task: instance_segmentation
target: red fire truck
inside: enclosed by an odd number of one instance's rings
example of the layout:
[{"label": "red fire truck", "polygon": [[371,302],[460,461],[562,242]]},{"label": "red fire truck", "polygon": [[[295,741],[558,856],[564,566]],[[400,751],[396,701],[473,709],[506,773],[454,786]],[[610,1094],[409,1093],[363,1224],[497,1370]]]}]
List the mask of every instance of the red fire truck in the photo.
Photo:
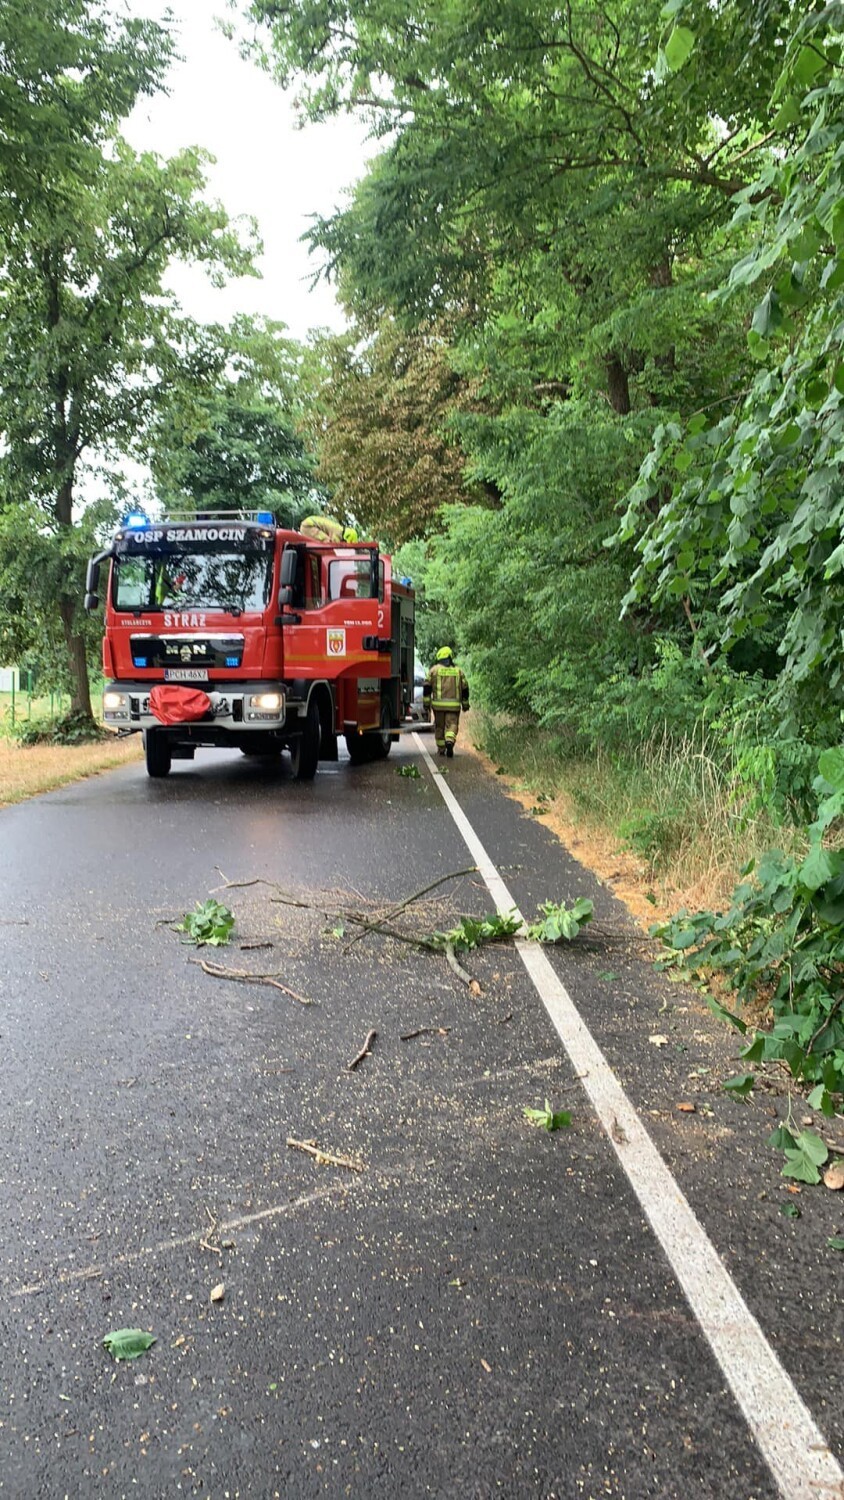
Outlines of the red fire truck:
[{"label": "red fire truck", "polygon": [[108,561],[103,652],[105,677],[104,718],[109,728],[143,733],[148,775],[166,777],[174,759],[193,759],[197,746],[235,747],[247,755],[274,756],[288,749],[297,780],[312,779],[320,760],[337,760],[338,735],[343,734],[353,764],[386,757],[412,697],[414,665],[414,596],[408,582],[393,579],[390,558],[381,554],[376,543],[320,544],[297,532],[276,527],[271,513],[226,513],[152,521],[132,516],[88,566],[86,609],[97,609],[100,571]]}]

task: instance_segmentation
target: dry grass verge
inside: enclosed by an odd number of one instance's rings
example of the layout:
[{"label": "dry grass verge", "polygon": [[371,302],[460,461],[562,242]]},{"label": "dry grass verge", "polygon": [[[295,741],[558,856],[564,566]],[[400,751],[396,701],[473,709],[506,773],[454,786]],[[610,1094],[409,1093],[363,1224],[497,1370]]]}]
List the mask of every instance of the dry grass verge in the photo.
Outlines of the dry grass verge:
[{"label": "dry grass verge", "polygon": [[[501,754],[501,761],[490,758],[488,750],[472,744],[472,750],[493,773],[502,775],[509,792],[557,835],[569,850],[622,900],[644,931],[681,909],[721,908],[727,904],[743,867],[767,849],[798,838],[796,831],[777,828],[763,815],[742,820],[726,774],[702,747],[691,742],[678,753],[665,744],[649,747],[640,762],[621,770],[596,753],[588,762],[559,759],[550,753],[541,735],[530,745],[482,722],[472,725],[473,737]],[[645,842],[653,830],[661,837],[652,858],[636,845]]]},{"label": "dry grass verge", "polygon": [[125,739],[73,746],[51,745],[21,746],[14,741],[0,737],[0,807],[15,803],[108,769],[142,759],[141,735],[134,735]]}]

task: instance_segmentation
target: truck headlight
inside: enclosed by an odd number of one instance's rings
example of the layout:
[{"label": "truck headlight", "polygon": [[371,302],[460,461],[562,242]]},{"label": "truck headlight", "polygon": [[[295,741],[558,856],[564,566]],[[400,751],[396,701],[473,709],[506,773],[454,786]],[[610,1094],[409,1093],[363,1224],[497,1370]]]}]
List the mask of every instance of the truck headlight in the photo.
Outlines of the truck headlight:
[{"label": "truck headlight", "polygon": [[283,703],[283,696],[276,692],[269,692],[249,696],[249,707],[267,713],[277,713],[281,710]]},{"label": "truck headlight", "polygon": [[120,692],[112,691],[106,691],[103,696],[103,707],[106,712],[113,712],[122,709],[128,708],[128,695]]}]

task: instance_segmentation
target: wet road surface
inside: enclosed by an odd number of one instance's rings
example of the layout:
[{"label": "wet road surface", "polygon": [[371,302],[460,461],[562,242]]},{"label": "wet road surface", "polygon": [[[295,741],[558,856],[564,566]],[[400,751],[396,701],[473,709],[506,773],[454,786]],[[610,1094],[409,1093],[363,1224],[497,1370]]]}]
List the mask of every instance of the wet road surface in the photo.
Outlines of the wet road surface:
[{"label": "wet road surface", "polygon": [[[324,765],[312,785],[300,785],[280,766],[209,752],[154,783],[135,765],[0,812],[0,1044],[3,1060],[0,1143],[2,1393],[0,1397],[0,1496],[303,1496],[709,1497],[766,1500],[780,1492],[513,947],[491,946],[465,960],[483,990],[473,997],[439,957],[373,934],[358,942],[340,909],[379,911],[472,861],[413,738],[387,761],[376,766]],[[764,1138],[784,1111],[776,1097],[747,1105],[720,1091],[735,1049],[697,999],[654,975],[621,908],[470,756],[448,763],[448,783],[525,914],[543,900],[592,895],[607,938],[553,954],[553,962],[834,1453],[842,1455],[840,1274],[825,1240],[844,1229],[844,1195],[802,1193],[800,1221],[782,1217],[786,1190]],[[165,923],[214,891],[236,911],[235,943],[197,955]],[[409,911],[421,931],[493,909],[477,874],[443,884]],[[115,1364],[100,1346],[106,1332],[128,1325],[151,1329],[158,1342],[141,1360]],[[309,1006],[273,988],[224,981],[203,973],[195,958],[277,975]],[[572,1128],[549,1135],[528,1125],[522,1111],[545,1100],[572,1113]],[[290,1136],[364,1165],[358,1173],[289,1148]],[[353,1073],[347,1066],[374,1027],[374,1050]]]}]

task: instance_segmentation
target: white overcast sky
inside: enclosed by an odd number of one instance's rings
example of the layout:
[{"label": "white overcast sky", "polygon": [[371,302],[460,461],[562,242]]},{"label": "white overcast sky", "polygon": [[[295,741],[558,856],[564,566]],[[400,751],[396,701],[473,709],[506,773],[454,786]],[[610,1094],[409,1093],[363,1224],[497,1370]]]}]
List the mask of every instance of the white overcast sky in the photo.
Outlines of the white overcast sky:
[{"label": "white overcast sky", "polygon": [[200,145],[217,159],[209,168],[206,197],[221,201],[230,216],[254,215],[264,244],[260,279],[242,278],[221,291],[213,289],[199,268],[175,267],[168,279],[186,311],[202,321],[228,321],[235,312],[262,313],[287,325],[293,338],[303,339],[310,328],[321,326],[340,330],[345,324],[330,287],[322,279],[312,292],[308,283],[318,263],[299,240],[314,213],[327,214],[343,202],[344,192],[361,175],[372,145],[365,146],[361,122],[347,117],[297,130],[291,98],[254,64],[241,60],[235,43],[225,39],[215,27],[214,16],[225,13],[225,4],[210,0],[112,0],[113,12],[161,19],[168,8],[176,21],[177,49],[184,57],[169,74],[169,93],[143,99],[122,131],[136,150],[150,149],[168,157],[184,146]]}]

